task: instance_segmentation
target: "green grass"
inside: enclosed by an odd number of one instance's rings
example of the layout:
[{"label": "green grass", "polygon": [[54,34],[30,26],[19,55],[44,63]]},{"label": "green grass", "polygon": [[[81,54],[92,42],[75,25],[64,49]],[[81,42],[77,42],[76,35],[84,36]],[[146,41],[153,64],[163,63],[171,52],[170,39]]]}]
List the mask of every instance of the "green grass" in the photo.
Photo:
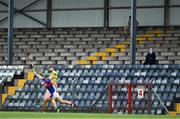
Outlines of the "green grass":
[{"label": "green grass", "polygon": [[58,113],[53,113],[45,112],[47,113],[35,112],[0,112],[0,119],[84,119],[82,118],[87,119],[180,119],[180,116],[176,116],[162,115],[136,115],[118,114],[109,114],[87,113],[62,113],[64,112]]}]

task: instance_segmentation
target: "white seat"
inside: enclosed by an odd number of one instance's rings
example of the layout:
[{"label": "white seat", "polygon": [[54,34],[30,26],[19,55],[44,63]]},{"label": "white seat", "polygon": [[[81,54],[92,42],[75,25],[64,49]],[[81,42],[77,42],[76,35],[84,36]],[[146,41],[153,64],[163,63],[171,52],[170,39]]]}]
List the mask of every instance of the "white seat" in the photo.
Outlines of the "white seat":
[{"label": "white seat", "polygon": [[7,69],[7,66],[2,66],[2,69],[5,70]]},{"label": "white seat", "polygon": [[11,66],[10,64],[7,68],[7,69],[12,70],[13,68],[12,64]]}]

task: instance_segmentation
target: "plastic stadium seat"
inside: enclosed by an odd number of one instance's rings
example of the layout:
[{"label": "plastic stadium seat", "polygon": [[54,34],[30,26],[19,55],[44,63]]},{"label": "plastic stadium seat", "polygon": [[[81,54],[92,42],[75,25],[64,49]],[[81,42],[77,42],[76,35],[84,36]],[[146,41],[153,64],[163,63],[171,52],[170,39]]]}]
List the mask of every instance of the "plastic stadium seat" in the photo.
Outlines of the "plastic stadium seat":
[{"label": "plastic stadium seat", "polygon": [[163,80],[161,81],[161,85],[162,84],[166,85],[168,81],[168,78],[167,77],[163,78]]},{"label": "plastic stadium seat", "polygon": [[170,92],[171,90],[171,85],[167,85],[164,90],[166,92]]},{"label": "plastic stadium seat", "polygon": [[15,103],[11,102],[9,104],[8,102],[8,107],[12,107],[12,109],[14,105],[13,104]]},{"label": "plastic stadium seat", "polygon": [[176,78],[173,82],[173,84],[179,85],[180,83],[180,78]]},{"label": "plastic stadium seat", "polygon": [[176,93],[178,88],[178,85],[173,85],[171,89],[171,92]]}]

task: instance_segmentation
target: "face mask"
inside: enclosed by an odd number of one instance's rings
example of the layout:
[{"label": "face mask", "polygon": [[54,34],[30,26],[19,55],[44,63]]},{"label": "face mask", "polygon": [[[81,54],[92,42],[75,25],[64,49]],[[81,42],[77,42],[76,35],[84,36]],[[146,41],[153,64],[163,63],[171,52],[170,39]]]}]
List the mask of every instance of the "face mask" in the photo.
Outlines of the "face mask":
[{"label": "face mask", "polygon": [[150,53],[152,53],[152,49],[150,49]]}]

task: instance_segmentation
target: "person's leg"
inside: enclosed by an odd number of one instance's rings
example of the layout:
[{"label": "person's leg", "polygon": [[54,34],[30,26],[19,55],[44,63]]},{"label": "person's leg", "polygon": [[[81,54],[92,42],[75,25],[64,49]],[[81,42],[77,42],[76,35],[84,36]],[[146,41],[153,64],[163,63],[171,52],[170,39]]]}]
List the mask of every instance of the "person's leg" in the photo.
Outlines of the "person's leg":
[{"label": "person's leg", "polygon": [[73,108],[75,106],[73,102],[71,101],[64,100],[60,97],[58,93],[55,93],[53,99],[54,97],[57,101],[58,102],[63,104],[67,104],[72,106]]},{"label": "person's leg", "polygon": [[44,98],[42,104],[42,111],[44,112],[47,106],[48,102],[46,100],[48,97],[49,93],[47,89],[46,90],[44,96]]},{"label": "person's leg", "polygon": [[51,101],[52,105],[54,109],[57,109],[57,105],[54,99],[52,100]]},{"label": "person's leg", "polygon": [[47,105],[49,100],[47,99],[46,98],[43,102],[42,111],[45,112]]},{"label": "person's leg", "polygon": [[52,99],[51,102],[53,107],[56,112],[59,112],[59,108],[58,110],[57,105],[55,99]]},{"label": "person's leg", "polygon": [[56,98],[59,103],[71,105],[74,103],[72,101],[62,100],[59,96]]},{"label": "person's leg", "polygon": [[47,99],[50,94],[48,90],[46,88],[46,91],[44,95],[44,100]]},{"label": "person's leg", "polygon": [[47,96],[45,99],[44,97],[43,104],[42,103],[43,106],[42,111],[45,111],[49,101],[51,101],[51,95]]},{"label": "person's leg", "polygon": [[128,30],[128,26],[124,26],[124,34],[127,35]]},{"label": "person's leg", "polygon": [[[48,98],[50,94],[48,90],[47,89],[44,95],[44,100]],[[54,99],[52,99],[51,102],[53,106],[54,109],[57,108],[56,103]]]}]

